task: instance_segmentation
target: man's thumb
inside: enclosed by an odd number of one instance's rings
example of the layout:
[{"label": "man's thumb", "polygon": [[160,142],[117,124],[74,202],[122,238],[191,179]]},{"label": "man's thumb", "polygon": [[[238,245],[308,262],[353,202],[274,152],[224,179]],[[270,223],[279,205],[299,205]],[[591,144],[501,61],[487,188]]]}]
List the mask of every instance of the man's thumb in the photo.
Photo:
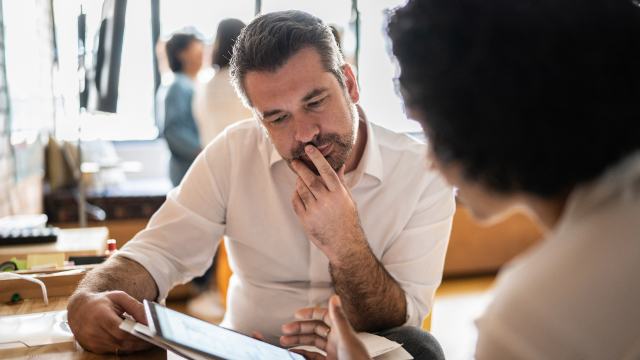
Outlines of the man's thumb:
[{"label": "man's thumb", "polygon": [[133,317],[136,321],[145,325],[148,325],[144,308],[143,304],[138,301],[134,298],[124,292],[120,291],[114,291],[109,294],[109,296],[113,302],[127,313]]}]

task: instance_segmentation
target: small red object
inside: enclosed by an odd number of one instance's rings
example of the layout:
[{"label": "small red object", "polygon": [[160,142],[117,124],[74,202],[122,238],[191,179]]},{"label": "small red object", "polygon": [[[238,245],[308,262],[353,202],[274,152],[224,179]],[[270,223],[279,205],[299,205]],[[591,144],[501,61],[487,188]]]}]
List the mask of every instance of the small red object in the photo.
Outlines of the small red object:
[{"label": "small red object", "polygon": [[117,247],[116,240],[114,239],[108,239],[107,242],[107,246],[106,255],[110,255],[117,251]]}]

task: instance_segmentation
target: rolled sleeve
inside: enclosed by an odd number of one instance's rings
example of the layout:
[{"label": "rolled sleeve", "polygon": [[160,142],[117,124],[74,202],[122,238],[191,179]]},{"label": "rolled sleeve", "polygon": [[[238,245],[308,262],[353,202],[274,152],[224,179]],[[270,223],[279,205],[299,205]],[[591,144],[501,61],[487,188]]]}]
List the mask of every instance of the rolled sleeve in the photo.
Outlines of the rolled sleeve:
[{"label": "rolled sleeve", "polygon": [[399,284],[405,292],[407,309],[406,325],[413,326],[420,326],[423,320],[431,310],[435,293],[442,280],[444,261],[450,235],[455,205],[453,190],[438,176],[434,176],[432,181],[424,190],[408,223],[386,251],[382,258],[382,262],[387,270]]},{"label": "rolled sleeve", "polygon": [[225,191],[229,184],[226,172],[220,170],[228,168],[228,155],[224,140],[221,136],[217,141],[211,144],[206,151],[197,157],[192,168],[188,171],[182,184],[169,193],[165,202],[151,218],[146,228],[140,232],[119,251],[119,255],[133,260],[141,264],[151,275],[157,284],[159,292],[158,300],[164,300],[171,288],[178,284],[186,283],[191,279],[204,273],[212,263],[216,251],[221,238],[225,231],[226,200]]}]

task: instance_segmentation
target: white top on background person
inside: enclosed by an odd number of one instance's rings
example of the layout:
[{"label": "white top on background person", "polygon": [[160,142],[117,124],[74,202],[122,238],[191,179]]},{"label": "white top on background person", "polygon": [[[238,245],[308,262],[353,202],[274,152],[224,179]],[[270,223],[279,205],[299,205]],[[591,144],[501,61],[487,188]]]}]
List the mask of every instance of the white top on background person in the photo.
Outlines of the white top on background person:
[{"label": "white top on background person", "polygon": [[230,82],[229,67],[218,68],[211,79],[204,83],[199,83],[196,87],[194,96],[193,111],[200,137],[200,142],[205,146],[217,136],[228,126],[241,120],[247,119],[252,117],[251,111],[243,105],[241,101]]},{"label": "white top on background person", "polygon": [[204,83],[198,84],[194,96],[193,111],[199,131],[201,143],[205,146],[226,127],[238,121],[252,117],[251,111],[243,105],[241,100],[232,85],[229,70],[229,62],[231,58],[235,41],[245,25],[241,20],[231,18],[222,20],[218,25],[212,53],[212,66],[215,72],[213,76]]}]

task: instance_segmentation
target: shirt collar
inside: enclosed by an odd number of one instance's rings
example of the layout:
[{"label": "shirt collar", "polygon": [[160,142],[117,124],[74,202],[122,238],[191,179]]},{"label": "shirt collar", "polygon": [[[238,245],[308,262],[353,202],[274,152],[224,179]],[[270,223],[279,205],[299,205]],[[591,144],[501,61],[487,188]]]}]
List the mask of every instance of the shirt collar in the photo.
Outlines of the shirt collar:
[{"label": "shirt collar", "polygon": [[[369,175],[377,179],[381,182],[383,181],[383,171],[382,156],[376,140],[372,125],[368,120],[361,107],[357,105],[360,122],[360,126],[366,126],[367,136],[367,140],[363,154],[357,167],[351,172],[345,175],[348,179],[353,178],[353,186],[359,181],[363,174]],[[271,148],[270,161],[270,165],[272,168],[274,164],[284,160],[273,144],[269,142]]]}]

